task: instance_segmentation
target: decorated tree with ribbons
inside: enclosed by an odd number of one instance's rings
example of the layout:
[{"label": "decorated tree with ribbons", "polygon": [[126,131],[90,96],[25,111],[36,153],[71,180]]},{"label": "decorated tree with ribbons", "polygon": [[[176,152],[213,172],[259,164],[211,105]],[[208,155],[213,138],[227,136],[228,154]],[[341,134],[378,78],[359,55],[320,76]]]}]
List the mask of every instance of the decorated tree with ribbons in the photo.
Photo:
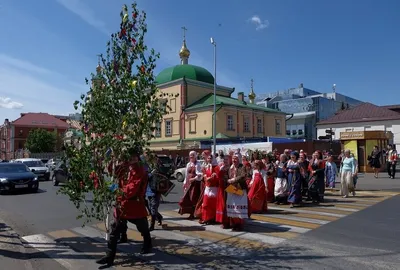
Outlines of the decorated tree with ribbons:
[{"label": "decorated tree with ribbons", "polygon": [[107,220],[116,204],[117,196],[121,195],[118,186],[118,180],[115,176],[115,168],[116,162],[130,161],[132,151],[141,153],[145,151],[149,152],[149,141],[154,137],[155,129],[169,109],[165,102],[168,98],[168,94],[163,94],[157,89],[153,72],[156,66],[156,59],[160,57],[153,49],[148,50],[144,38],[147,31],[146,18],[146,13],[138,10],[137,4],[133,3],[130,9],[124,4],[120,15],[121,19],[120,30],[116,33],[112,34],[105,55],[99,55],[99,63],[95,74],[91,74],[91,80],[85,80],[90,86],[90,91],[86,94],[82,94],[79,101],[75,101],[74,108],[82,113],[82,131],[85,137],[77,144],[66,146],[65,151],[65,162],[70,180],[60,189],[60,193],[67,195],[74,204],[81,212],[78,218],[83,218],[85,223],[94,220]]}]

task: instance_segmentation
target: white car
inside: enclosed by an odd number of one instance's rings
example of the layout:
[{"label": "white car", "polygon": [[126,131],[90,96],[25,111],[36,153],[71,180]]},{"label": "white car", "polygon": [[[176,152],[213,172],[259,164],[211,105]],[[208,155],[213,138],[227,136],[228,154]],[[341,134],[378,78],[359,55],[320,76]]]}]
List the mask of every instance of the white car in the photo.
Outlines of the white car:
[{"label": "white car", "polygon": [[12,162],[17,163],[22,163],[26,165],[38,178],[38,179],[42,179],[46,181],[49,181],[50,177],[50,171],[48,167],[39,159],[33,158],[23,158],[19,159],[16,159]]},{"label": "white car", "polygon": [[[177,169],[175,171],[172,175],[172,177],[176,179],[179,182],[183,182],[186,176],[186,165],[185,167]],[[200,164],[201,163],[205,162],[203,160],[199,160]]]}]

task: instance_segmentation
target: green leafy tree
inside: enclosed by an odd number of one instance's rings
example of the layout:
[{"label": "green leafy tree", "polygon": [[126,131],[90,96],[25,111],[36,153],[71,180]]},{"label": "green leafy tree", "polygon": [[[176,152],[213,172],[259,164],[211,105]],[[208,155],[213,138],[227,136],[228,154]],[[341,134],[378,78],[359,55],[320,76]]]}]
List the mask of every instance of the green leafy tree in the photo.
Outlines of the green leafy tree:
[{"label": "green leafy tree", "polygon": [[[156,65],[156,59],[160,57],[153,49],[149,50],[145,44],[144,37],[147,31],[146,18],[146,13],[138,10],[137,3],[132,3],[130,12],[125,4],[120,15],[121,19],[120,30],[111,35],[111,39],[107,44],[106,54],[100,56],[100,63],[92,77],[90,91],[86,94],[81,95],[81,100],[74,103],[74,107],[82,113],[84,127],[82,131],[85,137],[78,146],[74,144],[66,147],[66,157],[71,179],[67,184],[60,189],[61,193],[67,195],[70,199],[81,212],[78,218],[83,218],[85,223],[95,219],[105,221],[110,216],[110,212],[116,205],[116,197],[121,195],[116,187],[117,180],[114,174],[115,161],[129,161],[133,149],[142,153],[146,151],[151,154],[148,148],[149,142],[154,136],[156,124],[161,122],[163,115],[169,112],[169,108],[162,100],[166,100],[169,96],[160,92],[156,86],[155,79],[153,72]],[[87,203],[87,197],[91,197],[91,204]]]},{"label": "green leafy tree", "polygon": [[27,148],[30,152],[34,153],[38,153],[51,152],[55,151],[55,148],[57,140],[57,135],[55,132],[51,132],[43,129],[34,129],[29,132],[29,133],[25,143],[25,148]]}]

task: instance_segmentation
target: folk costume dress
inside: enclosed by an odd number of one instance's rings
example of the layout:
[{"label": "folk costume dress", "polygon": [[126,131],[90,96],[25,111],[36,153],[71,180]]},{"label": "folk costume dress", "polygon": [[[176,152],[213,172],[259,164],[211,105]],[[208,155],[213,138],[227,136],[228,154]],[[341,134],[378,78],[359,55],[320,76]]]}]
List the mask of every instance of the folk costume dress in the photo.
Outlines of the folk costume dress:
[{"label": "folk costume dress", "polygon": [[[195,208],[197,204],[201,194],[201,184],[203,173],[201,168],[201,164],[197,161],[195,163],[189,162],[186,167],[186,177],[183,184],[184,186],[184,195],[179,203],[180,208],[179,211],[180,215],[187,214],[194,215]],[[191,178],[196,178],[192,183],[188,183]]]},{"label": "folk costume dress", "polygon": [[240,195],[228,192],[227,193],[226,208],[227,214],[228,219],[229,217],[230,226],[238,230],[242,229],[244,224],[244,219],[248,218],[249,211],[248,210],[248,202],[246,181],[245,176],[245,172],[243,164],[239,164],[237,167],[233,164],[229,170],[229,179],[234,179],[236,183],[231,184],[237,188],[242,190],[242,194]]},{"label": "folk costume dress", "polygon": [[267,185],[268,191],[266,199],[267,202],[273,202],[274,200],[274,195],[275,177],[275,167],[273,163],[271,162],[270,162],[266,164],[265,163],[267,175]]},{"label": "folk costume dress", "polygon": [[248,184],[249,193],[248,194],[249,202],[249,206],[251,213],[261,213],[264,209],[264,205],[266,198],[266,189],[264,181],[262,175],[257,169],[253,170],[252,178]]},{"label": "folk costume dress", "polygon": [[225,190],[227,188],[228,184],[227,182],[229,178],[229,166],[222,165],[218,171],[217,177],[218,181],[218,193],[216,201],[216,222],[223,224],[224,227],[228,227],[230,226],[228,216],[227,218],[226,206],[226,202],[227,194]]},{"label": "folk costume dress", "polygon": [[289,160],[287,163],[288,179],[290,184],[290,188],[289,193],[288,202],[292,204],[300,204],[302,201],[301,186],[302,182],[301,181],[300,166],[298,162],[298,161]]},{"label": "folk costume dress", "polygon": [[202,222],[206,223],[215,221],[217,208],[217,198],[219,189],[218,186],[219,182],[218,175],[220,167],[209,164],[205,169],[204,185],[205,185],[203,196],[202,207],[202,216],[201,218]]},{"label": "folk costume dress", "polygon": [[274,192],[276,203],[280,204],[281,203],[286,203],[289,193],[288,180],[287,182],[286,164],[284,163],[279,163],[277,166],[277,177],[275,183],[275,187]]},{"label": "folk costume dress", "polygon": [[[314,159],[314,160],[310,162],[309,169],[311,177],[308,184],[308,189],[309,199],[310,199],[314,202],[321,202],[324,200],[325,184],[325,163],[323,160],[319,159]],[[312,171],[316,171],[314,175],[312,175]]]}]

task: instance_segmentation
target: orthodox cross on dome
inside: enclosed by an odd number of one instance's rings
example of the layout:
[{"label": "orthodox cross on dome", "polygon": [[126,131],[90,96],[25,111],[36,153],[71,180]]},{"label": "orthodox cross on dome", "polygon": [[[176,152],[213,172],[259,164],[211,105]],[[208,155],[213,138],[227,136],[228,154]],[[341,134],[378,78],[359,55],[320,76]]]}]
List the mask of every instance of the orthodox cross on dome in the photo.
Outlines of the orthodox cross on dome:
[{"label": "orthodox cross on dome", "polygon": [[181,64],[188,64],[188,59],[190,55],[190,52],[186,45],[186,32],[188,29],[184,26],[180,28],[183,30],[183,43],[181,48],[179,54],[181,60]]},{"label": "orthodox cross on dome", "polygon": [[180,28],[183,30],[183,39],[185,42],[186,38],[186,32],[188,29],[184,26]]},{"label": "orthodox cross on dome", "polygon": [[251,104],[255,104],[254,103],[256,96],[255,92],[254,91],[254,81],[255,80],[251,79],[251,88],[249,96],[248,95]]}]

